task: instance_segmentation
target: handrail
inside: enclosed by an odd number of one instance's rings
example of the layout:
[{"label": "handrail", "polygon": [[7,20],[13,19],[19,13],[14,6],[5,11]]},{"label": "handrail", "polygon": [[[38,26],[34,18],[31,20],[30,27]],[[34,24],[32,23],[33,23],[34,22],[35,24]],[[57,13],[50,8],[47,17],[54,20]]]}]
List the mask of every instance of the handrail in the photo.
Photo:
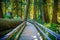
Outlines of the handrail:
[{"label": "handrail", "polygon": [[41,29],[42,28],[37,27],[39,26],[34,23],[35,22],[27,21],[33,24],[37,29],[38,31],[42,33],[42,35],[48,40],[52,40],[48,37],[49,36],[45,34]]},{"label": "handrail", "polygon": [[35,23],[35,25],[38,29],[47,39],[48,40],[52,40],[47,36],[49,35],[46,35]]},{"label": "handrail", "polygon": [[41,24],[39,24],[39,23],[35,21],[30,19],[30,20],[27,21],[31,21],[38,25],[38,26],[42,28],[55,37],[56,37],[56,40],[60,40],[60,35],[51,30],[47,28]]},{"label": "handrail", "polygon": [[14,34],[15,33],[26,23],[24,22],[22,23],[10,32],[7,34],[2,38],[0,40],[6,40],[12,37]]},{"label": "handrail", "polygon": [[18,40],[20,36],[23,31],[24,27],[25,28],[25,24],[24,26],[23,25],[20,31],[19,29],[19,31],[14,39],[14,40]]},{"label": "handrail", "polygon": [[44,26],[43,25],[36,22],[36,24],[44,29],[51,34],[57,38],[55,39],[59,39],[60,40],[60,35],[49,29]]}]

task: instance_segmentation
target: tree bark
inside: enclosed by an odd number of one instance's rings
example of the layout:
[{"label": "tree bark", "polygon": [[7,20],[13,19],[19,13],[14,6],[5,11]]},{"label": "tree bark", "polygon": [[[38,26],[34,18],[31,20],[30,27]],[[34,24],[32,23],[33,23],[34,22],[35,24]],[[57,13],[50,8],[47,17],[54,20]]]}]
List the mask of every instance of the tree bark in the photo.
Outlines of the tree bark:
[{"label": "tree bark", "polygon": [[4,18],[2,10],[2,0],[0,0],[0,18]]},{"label": "tree bark", "polygon": [[59,20],[60,16],[60,0],[58,0],[58,24],[60,24],[60,20],[59,22],[60,18]]},{"label": "tree bark", "polygon": [[58,5],[58,0],[54,0],[54,5],[53,10],[52,19],[52,23],[59,23],[57,21],[57,17]]},{"label": "tree bark", "polygon": [[29,12],[30,0],[27,0],[26,10],[25,21],[27,21],[28,13]]},{"label": "tree bark", "polygon": [[18,18],[18,0],[14,1],[16,2],[16,12]]},{"label": "tree bark", "polygon": [[21,1],[21,19],[22,17],[22,0]]},{"label": "tree bark", "polygon": [[29,5],[28,15],[28,19],[30,19],[30,7]]},{"label": "tree bark", "polygon": [[40,19],[42,24],[44,24],[44,11],[43,4],[43,0],[39,0],[38,3],[39,1],[38,5],[40,13]]},{"label": "tree bark", "polygon": [[46,1],[48,0],[45,0],[44,3],[44,21],[47,23],[51,22],[50,21],[48,13],[48,9],[47,2]]},{"label": "tree bark", "polygon": [[37,0],[34,0],[34,15],[33,19],[36,21],[37,20],[36,15],[37,17],[36,11],[37,13]]}]

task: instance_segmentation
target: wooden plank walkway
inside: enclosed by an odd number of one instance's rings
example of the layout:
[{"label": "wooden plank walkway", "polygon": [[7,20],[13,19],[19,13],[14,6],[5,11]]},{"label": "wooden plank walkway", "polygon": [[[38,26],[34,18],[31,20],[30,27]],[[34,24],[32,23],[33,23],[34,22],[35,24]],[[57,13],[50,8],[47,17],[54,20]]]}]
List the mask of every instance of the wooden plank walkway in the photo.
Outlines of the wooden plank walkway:
[{"label": "wooden plank walkway", "polygon": [[26,23],[27,25],[21,35],[21,36],[19,40],[42,40],[40,35],[37,31],[37,30],[34,26],[34,25],[28,22]]}]

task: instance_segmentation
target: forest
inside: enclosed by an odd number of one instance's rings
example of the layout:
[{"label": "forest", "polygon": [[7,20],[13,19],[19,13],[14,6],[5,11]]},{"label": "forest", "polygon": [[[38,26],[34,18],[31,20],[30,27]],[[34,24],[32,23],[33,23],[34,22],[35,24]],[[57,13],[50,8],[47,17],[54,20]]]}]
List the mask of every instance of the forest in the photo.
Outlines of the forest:
[{"label": "forest", "polygon": [[[57,33],[58,34],[60,34],[60,0],[0,0],[0,38],[7,33],[13,29],[18,25],[25,21],[30,20],[28,19],[32,19],[39,23],[43,25],[47,28],[48,28],[53,31]],[[50,36],[51,36],[51,35],[50,34]]]}]

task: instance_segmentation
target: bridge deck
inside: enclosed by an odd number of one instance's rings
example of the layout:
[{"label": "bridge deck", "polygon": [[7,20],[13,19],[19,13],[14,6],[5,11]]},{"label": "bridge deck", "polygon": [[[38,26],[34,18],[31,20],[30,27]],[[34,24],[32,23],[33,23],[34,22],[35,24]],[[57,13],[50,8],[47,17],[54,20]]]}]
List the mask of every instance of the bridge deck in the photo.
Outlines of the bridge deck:
[{"label": "bridge deck", "polygon": [[19,40],[40,40],[40,35],[37,31],[33,24],[32,24],[28,22],[26,23],[27,25],[24,30],[22,34],[21,35],[21,36]]}]

